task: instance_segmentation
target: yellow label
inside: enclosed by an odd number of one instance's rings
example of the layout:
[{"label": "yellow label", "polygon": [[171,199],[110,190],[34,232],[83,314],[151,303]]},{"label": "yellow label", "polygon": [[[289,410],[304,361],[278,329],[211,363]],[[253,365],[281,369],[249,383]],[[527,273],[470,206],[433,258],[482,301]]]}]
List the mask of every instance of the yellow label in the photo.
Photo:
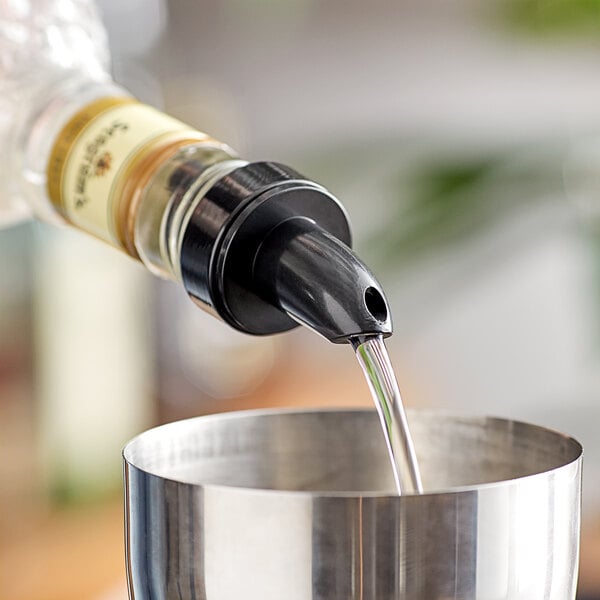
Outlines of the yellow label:
[{"label": "yellow label", "polygon": [[199,140],[203,136],[181,122],[168,116],[153,108],[129,98],[103,98],[92,103],[77,113],[62,130],[53,148],[47,170],[49,197],[64,217],[75,225],[112,244],[120,244],[115,218],[118,213],[118,190],[123,188],[122,178],[127,177],[128,168],[138,155],[166,134],[174,132],[188,132]]}]

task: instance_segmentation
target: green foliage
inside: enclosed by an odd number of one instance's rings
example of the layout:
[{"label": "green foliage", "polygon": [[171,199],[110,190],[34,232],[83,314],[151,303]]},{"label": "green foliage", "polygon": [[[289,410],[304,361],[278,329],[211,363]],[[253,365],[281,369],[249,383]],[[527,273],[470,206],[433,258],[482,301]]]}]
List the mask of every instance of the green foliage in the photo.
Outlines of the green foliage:
[{"label": "green foliage", "polygon": [[423,163],[414,169],[406,182],[406,174],[391,179],[386,187],[386,195],[390,212],[383,227],[364,244],[376,264],[392,267],[440,253],[445,249],[462,244],[471,237],[479,235],[527,206],[549,200],[562,190],[560,169],[555,168],[556,160],[552,155],[530,156],[525,154],[499,152],[481,155],[459,156]]},{"label": "green foliage", "polygon": [[515,28],[536,34],[551,35],[561,34],[577,35],[600,34],[600,0],[506,0],[503,7],[510,24]]},{"label": "green foliage", "polygon": [[[460,239],[478,224],[483,206],[478,191],[496,164],[491,160],[476,160],[453,165],[447,164],[433,165],[416,173],[411,186],[413,194],[394,204],[394,213],[388,221],[395,223],[394,230],[387,232],[383,259],[394,260],[403,256],[414,256],[433,247]],[[392,182],[392,188],[402,188]]]}]

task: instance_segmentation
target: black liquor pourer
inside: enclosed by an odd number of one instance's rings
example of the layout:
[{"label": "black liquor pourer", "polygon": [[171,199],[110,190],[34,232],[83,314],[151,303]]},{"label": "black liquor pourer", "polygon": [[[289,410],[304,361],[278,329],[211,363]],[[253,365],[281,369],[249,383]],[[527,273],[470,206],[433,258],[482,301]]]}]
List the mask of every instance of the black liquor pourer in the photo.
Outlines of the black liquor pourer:
[{"label": "black liquor pourer", "polygon": [[185,230],[180,251],[182,280],[189,294],[195,301],[211,307],[223,320],[243,332],[259,335],[273,334],[290,329],[300,323],[314,330],[332,342],[340,343],[372,335],[391,335],[392,325],[388,305],[380,285],[370,271],[350,249],[350,231],[345,211],[336,199],[322,187],[283,165],[263,162],[247,164],[234,170],[214,183],[198,202]]}]

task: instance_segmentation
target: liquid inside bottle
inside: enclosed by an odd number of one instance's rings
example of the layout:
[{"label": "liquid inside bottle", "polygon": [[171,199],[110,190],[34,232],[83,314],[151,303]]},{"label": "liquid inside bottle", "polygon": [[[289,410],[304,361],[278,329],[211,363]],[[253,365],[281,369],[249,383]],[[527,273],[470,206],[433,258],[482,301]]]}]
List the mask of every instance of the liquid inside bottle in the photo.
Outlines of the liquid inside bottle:
[{"label": "liquid inside bottle", "polygon": [[388,451],[398,495],[423,493],[423,489],[415,451],[398,385],[386,347],[381,336],[374,336],[364,339],[356,340],[353,344],[357,357],[368,383],[380,420]]}]

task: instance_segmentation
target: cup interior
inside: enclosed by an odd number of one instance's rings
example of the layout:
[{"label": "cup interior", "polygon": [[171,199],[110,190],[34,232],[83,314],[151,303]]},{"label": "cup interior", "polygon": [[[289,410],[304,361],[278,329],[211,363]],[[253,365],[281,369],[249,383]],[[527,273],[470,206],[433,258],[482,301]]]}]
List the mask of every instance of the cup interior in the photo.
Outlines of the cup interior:
[{"label": "cup interior", "polygon": [[[193,485],[215,485],[257,489],[333,493],[358,493],[394,494],[394,486],[387,453],[376,412],[371,410],[329,410],[289,411],[273,410],[222,414],[196,418],[164,425],[145,432],[130,442],[124,450],[124,458],[130,465],[154,476]],[[558,432],[522,422],[486,417],[462,417],[429,411],[409,411],[408,415],[426,493],[503,482],[559,469],[578,459],[582,453],[582,447],[576,440]]]}]

